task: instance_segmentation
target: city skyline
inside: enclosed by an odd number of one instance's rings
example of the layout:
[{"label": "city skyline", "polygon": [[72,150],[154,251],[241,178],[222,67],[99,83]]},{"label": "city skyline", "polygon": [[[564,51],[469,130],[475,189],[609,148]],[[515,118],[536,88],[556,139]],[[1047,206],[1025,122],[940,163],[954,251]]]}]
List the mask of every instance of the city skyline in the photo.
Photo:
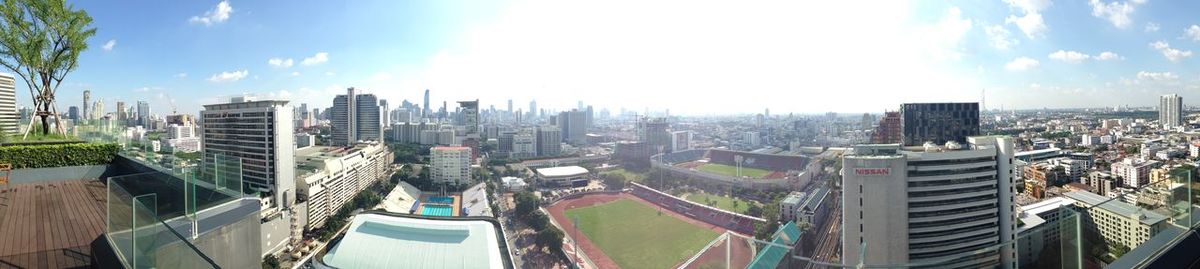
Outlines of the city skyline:
[{"label": "city skyline", "polygon": [[[177,106],[182,113],[196,113],[202,105],[245,93],[328,108],[336,94],[351,86],[390,100],[422,103],[422,90],[431,89],[433,102],[481,99],[482,107],[539,100],[543,108],[565,110],[581,99],[598,108],[663,111],[662,99],[685,98],[690,102],[671,104],[672,115],[743,114],[773,108],[777,113],[872,112],[894,109],[894,101],[980,101],[986,88],[987,109],[1012,109],[1153,106],[1158,95],[1179,94],[1186,99],[1200,97],[1200,71],[1188,65],[1193,50],[1200,48],[1200,20],[1187,19],[1186,11],[1200,3],[1165,4],[1153,1],[1096,1],[1090,2],[998,1],[960,5],[953,3],[874,3],[880,7],[862,10],[852,3],[761,3],[732,6],[692,3],[684,13],[675,10],[679,5],[660,3],[629,9],[630,1],[599,4],[525,1],[484,5],[377,1],[346,3],[307,2],[280,8],[257,2],[213,1],[179,4],[145,3],[154,16],[127,19],[121,6],[82,2],[76,4],[94,16],[99,31],[60,91],[59,111],[79,102],[83,90],[93,90],[93,98],[132,103],[142,99],[159,108]],[[19,106],[30,105],[28,91],[18,91]],[[847,104],[805,101],[828,99],[856,100]],[[677,16],[666,22],[653,15],[669,11]],[[389,16],[376,15],[375,10],[391,10]],[[852,98],[867,95],[881,97],[864,100]],[[119,74],[138,73],[137,80]],[[601,23],[619,17],[622,23]]]}]

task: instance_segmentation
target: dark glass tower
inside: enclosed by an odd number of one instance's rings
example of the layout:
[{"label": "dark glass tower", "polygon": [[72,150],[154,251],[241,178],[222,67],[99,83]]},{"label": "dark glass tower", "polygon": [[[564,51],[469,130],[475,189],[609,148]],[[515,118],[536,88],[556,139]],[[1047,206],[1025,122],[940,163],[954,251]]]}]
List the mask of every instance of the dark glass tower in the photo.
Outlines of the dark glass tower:
[{"label": "dark glass tower", "polygon": [[902,126],[903,133],[902,141],[905,146],[919,146],[927,142],[932,142],[939,145],[949,141],[954,141],[965,145],[967,137],[980,135],[979,110],[979,103],[973,102],[969,103],[919,103],[903,104],[901,108]]}]

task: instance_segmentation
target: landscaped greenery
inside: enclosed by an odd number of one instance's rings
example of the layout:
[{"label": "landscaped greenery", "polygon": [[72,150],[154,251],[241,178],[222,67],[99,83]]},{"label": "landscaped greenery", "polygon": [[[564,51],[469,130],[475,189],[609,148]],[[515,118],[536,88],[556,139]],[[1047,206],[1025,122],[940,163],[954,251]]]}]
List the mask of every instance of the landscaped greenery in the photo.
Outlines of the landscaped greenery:
[{"label": "landscaped greenery", "polygon": [[627,199],[624,199],[605,204],[566,210],[567,218],[578,220],[577,227],[608,256],[622,268],[670,268],[699,252],[705,245],[716,237],[717,233],[664,214],[647,205]]},{"label": "landscaped greenery", "polygon": [[623,176],[625,180],[631,182],[635,182],[640,183],[644,182],[647,177],[645,173],[639,173],[626,170],[621,168],[616,168],[618,169],[613,169],[605,171],[600,173],[601,178],[602,177],[607,174],[618,174]]},{"label": "landscaped greenery", "polygon": [[687,194],[686,199],[690,201],[715,207],[725,210],[733,212],[745,214],[751,206],[751,202],[735,198],[699,192],[695,192]]},{"label": "landscaped greenery", "polygon": [[[696,167],[697,170],[729,176],[738,176],[737,167],[729,165],[711,163],[707,163]],[[772,173],[772,171],[761,169],[742,166],[741,169],[741,175],[752,178],[763,178]]]},{"label": "landscaped greenery", "polygon": [[119,149],[118,145],[103,143],[75,143],[73,144],[26,145],[0,147],[0,163],[7,163],[12,164],[14,169],[27,168],[36,168],[70,166],[107,164],[111,162]]}]

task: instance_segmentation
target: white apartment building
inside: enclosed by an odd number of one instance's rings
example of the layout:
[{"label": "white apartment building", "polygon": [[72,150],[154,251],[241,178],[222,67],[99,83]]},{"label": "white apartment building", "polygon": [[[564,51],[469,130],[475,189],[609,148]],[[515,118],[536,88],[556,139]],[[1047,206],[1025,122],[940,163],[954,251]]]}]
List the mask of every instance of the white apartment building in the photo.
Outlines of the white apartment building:
[{"label": "white apartment building", "polygon": [[[272,100],[256,101],[248,97],[234,97],[229,103],[204,105],[205,110],[201,111],[203,156],[205,163],[216,163],[219,155],[226,160],[236,158],[240,166],[239,172],[249,190],[260,192],[264,198],[264,208],[288,208],[294,202],[295,196],[294,153],[292,109],[288,101]],[[218,173],[209,166],[205,166],[206,174]]]},{"label": "white apartment building", "polygon": [[537,156],[537,136],[529,132],[523,132],[513,136],[513,143],[512,150],[510,154],[510,158],[531,158]]},{"label": "white apartment building", "polygon": [[470,184],[470,166],[471,150],[469,147],[451,146],[440,146],[431,148],[431,178],[437,183],[441,183],[453,185]]},{"label": "white apartment building", "polygon": [[1092,231],[1099,235],[1110,244],[1120,244],[1131,248],[1135,248],[1155,235],[1168,226],[1167,217],[1149,210],[1143,209],[1132,204],[1121,201],[1111,200],[1107,197],[1085,191],[1074,191],[1063,194],[1064,197],[1074,200],[1074,206],[1082,211],[1082,222],[1085,229]]},{"label": "white apartment building", "polygon": [[949,142],[944,146],[933,145],[905,147],[896,144],[857,145],[843,157],[843,209],[842,260],[843,264],[896,265],[917,263],[950,268],[1016,267],[1015,243],[1009,243],[997,248],[1002,242],[1012,242],[1016,237],[1015,191],[1012,166],[1014,151],[1012,138],[1001,136],[976,136],[967,138],[967,146]]},{"label": "white apartment building", "polygon": [[326,220],[357,194],[379,180],[385,180],[390,176],[388,167],[394,158],[393,153],[383,144],[375,142],[357,144],[350,148],[317,146],[313,146],[297,150],[296,155],[296,165],[297,175],[296,180],[298,204],[303,204],[307,221],[299,224],[309,230],[322,227]]},{"label": "white apartment building", "polygon": [[1157,161],[1150,160],[1150,161],[1133,158],[1126,158],[1121,161],[1111,164],[1111,174],[1122,179],[1122,187],[1133,188],[1137,188],[1149,183],[1149,174],[1151,169],[1158,167],[1161,163]]},{"label": "white apartment building", "polygon": [[0,133],[9,134],[15,134],[19,133],[19,126],[20,116],[17,109],[17,103],[15,87],[15,78],[12,74],[4,73],[0,73]]}]

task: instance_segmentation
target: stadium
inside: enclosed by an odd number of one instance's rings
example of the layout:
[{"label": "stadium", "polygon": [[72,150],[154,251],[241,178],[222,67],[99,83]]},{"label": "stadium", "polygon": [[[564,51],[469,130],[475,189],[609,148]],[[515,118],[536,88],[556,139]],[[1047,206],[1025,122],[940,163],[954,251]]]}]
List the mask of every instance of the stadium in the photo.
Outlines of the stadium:
[{"label": "stadium", "polygon": [[651,159],[652,166],[669,172],[675,176],[685,177],[725,185],[736,185],[741,188],[765,189],[778,188],[786,188],[790,184],[803,184],[808,177],[804,171],[809,162],[809,158],[805,156],[758,153],[713,149],[698,149],[655,155]]},{"label": "stadium", "polygon": [[631,187],[623,191],[605,191],[573,194],[556,199],[546,208],[553,224],[561,228],[568,239],[563,248],[573,260],[584,268],[724,268],[727,264],[735,268],[745,268],[753,262],[758,248],[748,237],[754,230],[755,224],[766,220],[716,208],[693,202],[632,182]]}]

